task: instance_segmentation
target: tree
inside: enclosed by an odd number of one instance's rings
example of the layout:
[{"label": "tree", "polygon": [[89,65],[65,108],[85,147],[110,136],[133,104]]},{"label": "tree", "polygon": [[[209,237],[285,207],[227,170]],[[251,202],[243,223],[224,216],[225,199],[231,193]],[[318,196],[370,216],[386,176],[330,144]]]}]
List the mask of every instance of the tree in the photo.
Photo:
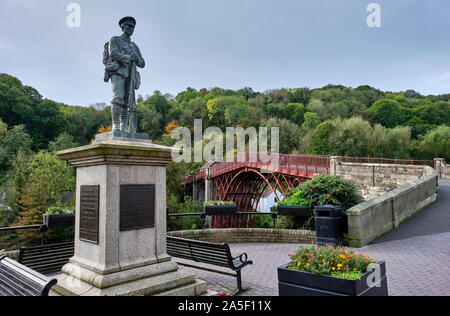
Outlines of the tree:
[{"label": "tree", "polygon": [[[279,137],[280,145],[280,153],[285,154],[293,153],[298,151],[303,134],[299,126],[287,120],[283,119],[271,118],[265,122],[263,126],[267,127],[269,132],[271,127],[279,127],[279,131],[280,133]],[[269,144],[271,143],[271,140],[268,140]]]},{"label": "tree", "polygon": [[0,171],[5,171],[10,168],[15,157],[18,152],[21,151],[28,154],[31,153],[32,140],[26,131],[23,125],[15,126],[11,129],[8,129],[8,127],[0,118]]},{"label": "tree", "polygon": [[61,133],[55,140],[50,142],[48,148],[49,152],[54,153],[67,149],[78,147],[80,145],[75,141],[74,137],[66,133]]},{"label": "tree", "polygon": [[151,139],[155,140],[160,138],[164,133],[164,124],[163,115],[156,111],[155,107],[151,105],[144,102],[138,108],[138,112],[141,117],[141,121],[140,125],[142,132],[149,134]]},{"label": "tree", "polygon": [[420,137],[419,140],[414,143],[413,151],[416,157],[420,159],[425,159],[444,158],[449,164],[450,160],[450,126],[440,126],[425,135]]},{"label": "tree", "polygon": [[[20,189],[21,193],[16,204],[18,213],[16,220],[14,225],[19,226],[33,225],[42,223],[42,217],[49,207],[56,205],[56,197],[59,192],[64,191],[75,191],[75,170],[66,162],[61,159],[58,155],[42,151],[28,158],[25,172],[22,171],[23,178],[22,181],[23,185]],[[25,231],[19,234],[22,242],[31,243],[39,238],[39,234],[35,232]],[[16,166],[23,168],[23,165]],[[16,173],[22,173],[17,170]]]},{"label": "tree", "polygon": [[284,112],[284,118],[285,118],[291,121],[300,126],[303,124],[304,120],[304,116],[307,111],[304,105],[300,103],[291,103],[286,106],[286,107],[283,112]]},{"label": "tree", "polygon": [[388,128],[393,128],[401,124],[403,120],[402,117],[402,113],[401,108],[398,102],[394,100],[384,99],[375,102],[371,108],[368,111],[373,117],[376,122]]},{"label": "tree", "polygon": [[309,130],[314,129],[320,124],[320,119],[317,114],[316,114],[312,112],[306,112],[304,116],[304,122],[302,125],[302,126],[305,130]]},{"label": "tree", "polygon": [[330,140],[331,137],[336,130],[335,126],[331,122],[327,121],[328,122],[321,123],[314,131],[311,135],[310,142],[308,147],[308,151],[313,154],[326,155],[333,154],[334,149],[331,141]]}]

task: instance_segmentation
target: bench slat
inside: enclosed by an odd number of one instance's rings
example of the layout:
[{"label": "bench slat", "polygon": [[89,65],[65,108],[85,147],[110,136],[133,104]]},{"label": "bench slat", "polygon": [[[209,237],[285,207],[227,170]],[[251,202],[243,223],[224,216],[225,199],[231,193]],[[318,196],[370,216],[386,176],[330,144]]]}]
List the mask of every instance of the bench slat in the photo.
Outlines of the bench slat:
[{"label": "bench slat", "polygon": [[50,279],[43,275],[19,263],[4,256],[5,257],[0,257],[0,296],[47,296],[51,287],[57,283],[56,279]]},{"label": "bench slat", "polygon": [[74,245],[73,241],[68,243],[55,244],[40,246],[26,247],[22,247],[19,254],[19,262],[24,265],[40,273],[46,273],[55,272],[61,269],[64,265],[68,263],[70,258],[74,256]]}]

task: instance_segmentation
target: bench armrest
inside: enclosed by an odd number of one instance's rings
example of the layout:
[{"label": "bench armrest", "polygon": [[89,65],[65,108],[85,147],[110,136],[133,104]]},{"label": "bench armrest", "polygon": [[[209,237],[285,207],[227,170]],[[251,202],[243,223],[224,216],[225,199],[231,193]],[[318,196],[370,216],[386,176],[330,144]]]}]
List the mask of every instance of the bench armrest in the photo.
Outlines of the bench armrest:
[{"label": "bench armrest", "polygon": [[242,254],[234,258],[233,257],[233,261],[237,259],[239,259],[241,263],[246,263],[248,260],[248,255],[245,253]]}]

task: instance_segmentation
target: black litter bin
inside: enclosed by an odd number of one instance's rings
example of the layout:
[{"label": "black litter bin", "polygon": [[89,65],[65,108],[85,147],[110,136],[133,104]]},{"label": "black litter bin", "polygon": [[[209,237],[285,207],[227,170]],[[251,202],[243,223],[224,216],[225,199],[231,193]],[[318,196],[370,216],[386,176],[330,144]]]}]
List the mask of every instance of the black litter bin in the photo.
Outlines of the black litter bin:
[{"label": "black litter bin", "polygon": [[344,217],[341,209],[339,206],[329,205],[323,205],[315,208],[316,234],[316,244],[319,246],[326,246],[330,245],[335,247],[343,245],[342,235],[343,231],[342,230]]}]

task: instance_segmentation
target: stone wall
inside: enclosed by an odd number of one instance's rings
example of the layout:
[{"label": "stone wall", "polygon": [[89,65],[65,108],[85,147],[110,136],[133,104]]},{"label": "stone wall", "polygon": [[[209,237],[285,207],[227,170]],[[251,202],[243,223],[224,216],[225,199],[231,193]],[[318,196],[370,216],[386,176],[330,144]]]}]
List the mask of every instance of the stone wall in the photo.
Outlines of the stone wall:
[{"label": "stone wall", "polygon": [[435,167],[437,172],[440,179],[446,180],[450,180],[450,165],[447,165],[445,159],[441,158],[438,158],[434,159],[435,163]]},{"label": "stone wall", "polygon": [[398,188],[408,183],[418,180],[424,176],[424,166],[385,164],[372,164],[350,163],[343,163],[340,161],[340,157],[331,157],[330,162],[330,174],[342,176],[343,178],[352,182],[358,189],[360,193],[366,201]]},{"label": "stone wall", "polygon": [[[395,184],[395,177],[398,176],[397,183],[397,188],[358,205],[352,208],[347,211],[348,219],[348,236],[345,236],[348,241],[349,246],[358,247],[362,247],[368,244],[375,239],[396,228],[404,221],[410,217],[415,213],[436,200],[438,183],[437,174],[431,167],[425,166],[392,166],[382,165],[375,169],[376,176],[372,179],[375,183],[384,177],[388,188]],[[411,171],[413,176],[422,174],[423,176],[404,185],[400,185],[410,177],[405,172],[406,170]],[[385,172],[391,169],[393,173],[390,178]],[[421,169],[421,171],[414,172],[414,169]],[[356,170],[362,170],[365,168],[361,167]]]},{"label": "stone wall", "polygon": [[310,244],[315,243],[316,235],[314,231],[296,230],[272,229],[248,228],[238,228],[234,229],[214,229],[200,230],[184,231],[168,232],[168,236],[211,242],[218,243],[287,243]]}]

